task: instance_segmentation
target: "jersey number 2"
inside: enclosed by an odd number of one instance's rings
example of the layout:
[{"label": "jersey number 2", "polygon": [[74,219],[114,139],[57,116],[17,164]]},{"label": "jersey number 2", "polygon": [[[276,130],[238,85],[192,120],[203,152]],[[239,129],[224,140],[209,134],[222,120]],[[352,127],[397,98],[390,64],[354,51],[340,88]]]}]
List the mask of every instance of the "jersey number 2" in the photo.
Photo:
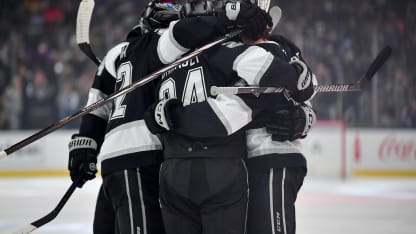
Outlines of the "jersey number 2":
[{"label": "jersey number 2", "polygon": [[[117,83],[121,82],[121,85],[119,89],[121,89],[131,84],[132,82],[132,66],[130,62],[130,61],[124,63],[120,65],[119,69],[117,71],[117,77],[116,81]],[[122,104],[125,98],[126,94],[124,94],[114,99],[114,108],[113,112],[111,116],[111,119],[123,118],[125,114],[126,105]]]}]

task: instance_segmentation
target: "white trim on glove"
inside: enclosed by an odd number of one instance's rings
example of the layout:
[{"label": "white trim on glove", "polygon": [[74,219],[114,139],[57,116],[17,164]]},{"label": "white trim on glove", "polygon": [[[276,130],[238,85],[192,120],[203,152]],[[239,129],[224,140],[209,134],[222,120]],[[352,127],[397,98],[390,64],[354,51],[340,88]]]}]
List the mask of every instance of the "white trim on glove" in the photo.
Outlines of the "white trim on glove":
[{"label": "white trim on glove", "polygon": [[316,122],[317,119],[315,111],[312,108],[312,107],[307,104],[303,104],[302,103],[301,108],[305,114],[305,120],[306,120],[304,129],[302,133],[302,136],[306,136],[310,130]]},{"label": "white trim on glove", "polygon": [[88,149],[97,150],[98,147],[96,142],[94,139],[87,137],[77,136],[70,140],[70,141],[68,145],[69,152],[70,152],[77,149],[83,149],[87,148]]},{"label": "white trim on glove", "polygon": [[234,2],[227,2],[225,6],[225,10],[227,18],[231,21],[236,21],[236,20],[238,17],[240,10],[240,2],[238,1]]},{"label": "white trim on glove", "polygon": [[169,99],[167,100],[162,100],[158,102],[155,108],[154,114],[154,118],[157,124],[162,127],[169,131],[170,129],[166,116],[165,109],[166,104],[171,100]]}]

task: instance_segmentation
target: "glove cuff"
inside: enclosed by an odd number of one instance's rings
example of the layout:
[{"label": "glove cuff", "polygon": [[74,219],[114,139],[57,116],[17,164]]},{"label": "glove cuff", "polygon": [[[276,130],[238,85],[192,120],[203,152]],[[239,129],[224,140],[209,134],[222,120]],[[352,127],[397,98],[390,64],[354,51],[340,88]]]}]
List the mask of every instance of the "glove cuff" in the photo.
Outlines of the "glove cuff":
[{"label": "glove cuff", "polygon": [[90,149],[96,151],[98,147],[98,146],[95,140],[91,138],[77,135],[73,135],[71,140],[68,145],[69,152],[79,149]]},{"label": "glove cuff", "polygon": [[301,108],[305,115],[305,125],[302,134],[302,138],[306,137],[308,133],[312,127],[316,122],[317,117],[315,112],[309,105],[305,104],[301,104]]}]

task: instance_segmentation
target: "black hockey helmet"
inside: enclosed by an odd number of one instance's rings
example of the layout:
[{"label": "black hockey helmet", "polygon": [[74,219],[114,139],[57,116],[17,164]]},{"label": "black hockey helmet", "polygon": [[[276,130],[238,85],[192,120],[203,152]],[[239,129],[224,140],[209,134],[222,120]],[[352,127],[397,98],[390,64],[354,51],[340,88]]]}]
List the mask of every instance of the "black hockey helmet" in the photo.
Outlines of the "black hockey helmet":
[{"label": "black hockey helmet", "polygon": [[145,8],[141,16],[140,25],[148,31],[153,30],[157,28],[163,28],[168,26],[170,22],[183,18],[187,17],[209,15],[215,15],[219,11],[223,10],[223,6],[227,0],[151,0]]},{"label": "black hockey helmet", "polygon": [[182,4],[177,4],[172,1],[151,0],[145,8],[141,15],[140,24],[143,29],[147,30],[153,30],[157,28],[163,28],[168,27],[169,23],[173,21],[181,18],[181,12]]}]

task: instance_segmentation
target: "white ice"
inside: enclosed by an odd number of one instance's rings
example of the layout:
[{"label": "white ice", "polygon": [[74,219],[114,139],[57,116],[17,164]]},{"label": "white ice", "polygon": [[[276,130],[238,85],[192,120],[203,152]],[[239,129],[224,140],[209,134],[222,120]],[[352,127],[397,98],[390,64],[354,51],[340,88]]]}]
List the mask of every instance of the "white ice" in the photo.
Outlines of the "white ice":
[{"label": "white ice", "polygon": [[[297,234],[370,234],[374,233],[381,234],[416,234],[416,179],[348,179],[344,180],[336,179],[331,180],[319,178],[307,177],[298,196],[297,209]],[[0,234],[9,234],[44,216],[55,207],[71,183],[70,179],[65,177],[49,178],[0,178]],[[77,189],[57,217],[49,223],[37,229],[32,233],[53,234],[87,234],[92,233],[92,224],[96,195],[101,181],[101,177],[89,182],[81,189]]]}]

